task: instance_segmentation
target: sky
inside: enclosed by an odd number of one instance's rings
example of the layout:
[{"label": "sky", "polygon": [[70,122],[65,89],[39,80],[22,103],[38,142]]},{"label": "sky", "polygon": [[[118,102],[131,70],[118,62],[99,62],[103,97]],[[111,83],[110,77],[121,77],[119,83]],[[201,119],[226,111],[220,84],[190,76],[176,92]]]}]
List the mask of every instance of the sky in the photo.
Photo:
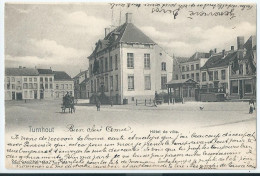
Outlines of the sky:
[{"label": "sky", "polygon": [[[171,55],[182,57],[190,57],[195,51],[206,52],[215,48],[220,52],[222,49],[229,50],[231,45],[236,47],[236,40],[237,36],[244,36],[246,41],[252,35],[256,35],[256,6],[252,6],[247,8],[226,6],[221,9],[209,5],[204,8],[195,3],[195,7],[190,6],[186,7],[181,4],[172,4],[172,6],[165,7],[157,9],[158,6],[150,6],[148,7],[143,4],[139,7],[133,4],[129,7],[125,4],[114,6],[113,9],[110,3],[62,3],[42,4],[38,3],[30,4],[7,3],[5,6],[5,67],[19,67],[17,66],[44,68],[51,68],[56,71],[65,71],[73,77],[82,70],[88,69],[88,61],[87,57],[91,54],[97,41],[104,38],[104,28],[113,26],[117,26],[125,22],[125,13],[130,12],[133,14],[133,23],[155,42],[167,51]],[[231,15],[225,16],[191,16],[192,12],[208,13],[213,12],[230,12],[234,14],[232,19]],[[173,13],[178,7],[180,9],[175,19]]]}]

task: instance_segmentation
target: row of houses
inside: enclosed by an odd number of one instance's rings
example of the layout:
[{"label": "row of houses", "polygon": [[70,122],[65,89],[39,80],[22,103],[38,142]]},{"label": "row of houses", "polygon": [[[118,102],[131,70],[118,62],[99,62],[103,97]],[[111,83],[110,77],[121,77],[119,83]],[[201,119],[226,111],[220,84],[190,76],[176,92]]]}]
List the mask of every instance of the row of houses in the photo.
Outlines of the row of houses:
[{"label": "row of houses", "polygon": [[28,68],[19,66],[19,68],[5,68],[5,80],[4,84],[5,88],[5,100],[40,99],[61,99],[67,92],[74,97],[74,83],[72,79],[66,72],[62,71],[54,71],[51,69],[44,69]]},{"label": "row of houses", "polygon": [[217,96],[222,94],[229,99],[256,99],[256,37],[252,36],[244,43],[244,36],[237,36],[237,47],[236,51],[232,45],[229,51],[222,50],[221,52],[217,52],[217,50],[210,50],[209,53],[200,53],[198,52],[189,58],[185,59],[181,58],[176,58],[179,62],[176,66],[174,79],[167,84],[168,88],[168,92],[173,93],[174,98],[183,98],[187,100],[201,100],[201,94],[207,94],[204,96]]},{"label": "row of houses", "polygon": [[177,99],[194,100],[201,100],[202,93],[221,93],[226,97],[233,99],[247,99],[256,97],[256,36],[251,36],[244,44],[244,37],[237,37],[237,50],[233,45],[229,51],[224,50],[219,52],[215,49],[206,53],[200,52],[194,53],[190,58],[178,58],[169,55],[158,45],[133,24],[132,14],[127,12],[125,23],[114,29],[105,28],[105,37],[97,41],[93,53],[88,57],[89,65],[88,89],[87,92],[89,98],[102,95],[109,97],[111,101],[116,104],[121,104],[135,102],[136,99],[142,100],[147,99],[154,98],[155,92],[159,93],[164,92]]}]

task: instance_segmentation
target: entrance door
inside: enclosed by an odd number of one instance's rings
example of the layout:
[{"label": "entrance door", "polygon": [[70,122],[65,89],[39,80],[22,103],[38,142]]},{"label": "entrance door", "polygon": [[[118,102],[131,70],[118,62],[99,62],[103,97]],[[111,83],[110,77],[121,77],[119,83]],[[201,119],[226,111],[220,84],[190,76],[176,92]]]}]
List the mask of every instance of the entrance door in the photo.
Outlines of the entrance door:
[{"label": "entrance door", "polygon": [[117,93],[116,96],[116,102],[114,103],[119,104],[118,101],[118,97],[119,97]]},{"label": "entrance door", "polygon": [[18,100],[22,100],[22,93],[16,93],[16,99]]},{"label": "entrance door", "polygon": [[244,95],[243,85],[243,81],[241,80],[239,80],[239,93],[240,99],[242,99]]},{"label": "entrance door", "polygon": [[15,92],[12,92],[12,100],[15,100]]},{"label": "entrance door", "polygon": [[44,97],[44,92],[42,90],[40,93],[40,99],[43,99]]},{"label": "entrance door", "polygon": [[37,99],[37,90],[34,90],[34,99]]}]

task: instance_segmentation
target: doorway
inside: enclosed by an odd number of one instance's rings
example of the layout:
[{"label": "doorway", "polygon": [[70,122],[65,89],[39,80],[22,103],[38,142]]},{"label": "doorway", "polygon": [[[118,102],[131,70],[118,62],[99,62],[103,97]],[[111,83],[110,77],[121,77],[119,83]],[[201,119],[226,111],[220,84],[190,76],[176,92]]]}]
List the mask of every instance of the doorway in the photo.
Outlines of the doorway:
[{"label": "doorway", "polygon": [[22,100],[22,93],[16,93],[16,99],[18,100]]},{"label": "doorway", "polygon": [[15,100],[15,92],[12,92],[12,100]]}]

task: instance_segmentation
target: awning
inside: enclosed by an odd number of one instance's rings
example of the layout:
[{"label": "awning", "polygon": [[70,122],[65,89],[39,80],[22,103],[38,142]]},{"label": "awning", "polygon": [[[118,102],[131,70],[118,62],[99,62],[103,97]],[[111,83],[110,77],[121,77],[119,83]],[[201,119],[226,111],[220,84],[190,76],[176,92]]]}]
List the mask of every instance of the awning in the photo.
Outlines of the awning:
[{"label": "awning", "polygon": [[199,83],[191,79],[182,79],[180,80],[171,80],[170,82],[166,83],[167,87],[171,88],[175,87],[184,86],[182,85],[187,86],[195,86]]}]

